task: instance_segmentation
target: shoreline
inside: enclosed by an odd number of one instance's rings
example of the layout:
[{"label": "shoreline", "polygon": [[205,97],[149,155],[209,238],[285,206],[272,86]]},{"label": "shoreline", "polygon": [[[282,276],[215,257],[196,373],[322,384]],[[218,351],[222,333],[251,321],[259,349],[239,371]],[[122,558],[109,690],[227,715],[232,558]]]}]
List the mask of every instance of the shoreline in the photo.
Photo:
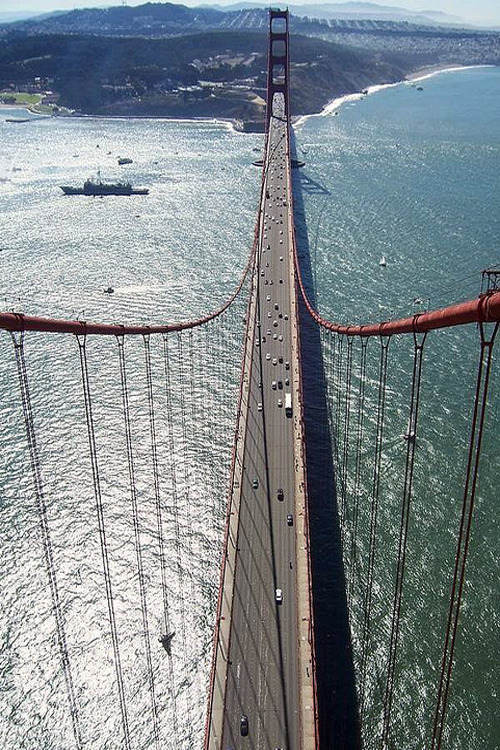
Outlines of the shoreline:
[{"label": "shoreline", "polygon": [[[485,64],[463,65],[458,63],[453,65],[432,65],[421,68],[410,73],[403,79],[392,83],[374,84],[361,91],[344,94],[327,102],[319,112],[291,117],[293,127],[300,127],[310,118],[337,114],[342,105],[351,101],[357,101],[381,90],[407,84],[413,84],[430,78],[443,73],[450,73],[479,68],[497,67]],[[223,126],[232,132],[244,135],[255,134],[251,131],[245,131],[241,126],[242,120],[237,118],[211,117],[172,117],[168,115],[103,115],[78,113],[80,114],[44,114],[31,107],[18,104],[8,104],[0,103],[0,110],[22,110],[36,116],[32,120],[60,117],[65,119],[70,118],[100,120],[141,120],[164,121],[175,123],[194,123]]]},{"label": "shoreline", "polygon": [[309,118],[316,117],[323,117],[337,113],[342,105],[351,101],[358,101],[369,95],[385,89],[407,84],[413,84],[430,78],[443,73],[450,73],[479,68],[497,67],[496,66],[479,64],[471,65],[462,65],[458,63],[454,65],[434,65],[419,69],[409,74],[403,79],[394,83],[374,84],[361,91],[350,93],[337,97],[326,104],[320,112],[316,113],[298,116],[293,125],[296,126],[302,126]]}]

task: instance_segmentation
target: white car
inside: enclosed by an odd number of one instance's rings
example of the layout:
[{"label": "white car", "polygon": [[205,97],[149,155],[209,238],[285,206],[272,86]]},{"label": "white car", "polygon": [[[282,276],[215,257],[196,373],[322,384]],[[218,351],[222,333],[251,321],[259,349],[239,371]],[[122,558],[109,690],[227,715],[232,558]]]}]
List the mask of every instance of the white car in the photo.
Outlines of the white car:
[{"label": "white car", "polygon": [[277,364],[277,359],[275,358],[273,358],[272,363],[275,367]]},{"label": "white car", "polygon": [[266,360],[268,360],[268,362],[271,358],[271,356],[269,352],[267,353],[266,354]]},{"label": "white car", "polygon": [[275,591],[275,599],[277,604],[282,604],[283,600],[283,593],[281,589],[279,588],[278,587]]},{"label": "white car", "polygon": [[282,409],[283,403],[282,399],[278,399],[278,407]]},{"label": "white car", "polygon": [[261,412],[262,412],[263,407],[261,402],[259,402],[258,405],[258,411]]}]

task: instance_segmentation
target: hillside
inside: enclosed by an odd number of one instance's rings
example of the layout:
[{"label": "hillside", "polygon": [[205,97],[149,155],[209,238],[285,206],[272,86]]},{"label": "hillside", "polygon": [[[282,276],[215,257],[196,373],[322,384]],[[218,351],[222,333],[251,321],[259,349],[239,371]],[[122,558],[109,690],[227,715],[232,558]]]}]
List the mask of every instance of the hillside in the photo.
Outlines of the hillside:
[{"label": "hillside", "polygon": [[[210,116],[253,121],[262,120],[266,86],[267,31],[268,15],[265,8],[228,12],[207,8],[189,8],[168,3],[148,3],[141,6],[69,11],[0,27],[0,88],[5,91],[50,91],[46,101],[83,113],[188,117]],[[416,69],[435,64],[500,64],[500,34],[383,21],[349,20],[317,20],[291,16],[291,109],[295,116],[318,111],[332,98],[377,84],[398,81]]]}]

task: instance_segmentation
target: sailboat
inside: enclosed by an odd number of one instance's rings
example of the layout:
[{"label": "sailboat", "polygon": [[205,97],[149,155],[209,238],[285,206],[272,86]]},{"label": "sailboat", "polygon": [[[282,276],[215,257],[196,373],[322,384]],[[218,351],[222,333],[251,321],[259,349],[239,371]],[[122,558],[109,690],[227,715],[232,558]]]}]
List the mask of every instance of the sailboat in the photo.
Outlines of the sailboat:
[{"label": "sailboat", "polygon": [[381,267],[385,267],[387,264],[386,258],[385,255],[382,255],[381,260],[380,258],[379,264]]}]

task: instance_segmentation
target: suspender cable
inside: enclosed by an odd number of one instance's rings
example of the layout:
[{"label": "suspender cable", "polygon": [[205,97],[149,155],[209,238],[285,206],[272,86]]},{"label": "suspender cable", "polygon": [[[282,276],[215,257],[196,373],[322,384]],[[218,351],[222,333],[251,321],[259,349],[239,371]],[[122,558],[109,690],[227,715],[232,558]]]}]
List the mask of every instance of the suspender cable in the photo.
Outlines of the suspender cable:
[{"label": "suspender cable", "polygon": [[144,645],[153,721],[153,730],[155,745],[159,749],[159,729],[152,664],[146,592],[139,523],[137,495],[130,415],[124,347],[124,337],[117,337],[121,383],[122,399],[130,489],[132,512],[139,590],[142,618]]},{"label": "suspender cable", "polygon": [[340,417],[341,413],[342,393],[342,361],[343,343],[344,339],[343,336],[337,336],[336,359],[335,358],[336,374],[335,378],[337,391],[336,396],[335,419],[335,446],[336,464],[338,469],[339,464],[340,446],[340,430],[341,422]]},{"label": "suspender cable", "polygon": [[[172,481],[172,510],[173,516],[177,575],[178,573],[178,597],[180,604],[180,632],[183,651],[184,673],[188,671],[188,649],[186,625],[186,611],[184,589],[184,572],[181,553],[182,541],[179,519],[179,496],[177,482],[177,474],[175,450],[176,445],[173,418],[173,405],[168,334],[164,334],[163,339],[163,350],[165,385],[165,405],[167,417],[170,466]],[[186,703],[186,718],[188,727],[192,727],[192,717],[191,702],[188,695]]]},{"label": "suspender cable", "polygon": [[[186,548],[191,571],[188,577],[190,589],[191,636],[194,640],[196,630],[196,619],[193,604],[197,601],[195,585],[194,564],[196,559],[193,547],[193,534],[190,477],[187,423],[186,392],[190,392],[190,388],[186,386],[186,377],[184,369],[183,333],[179,331],[177,335],[177,353],[178,359],[179,393],[181,413],[182,440],[184,476],[184,511],[185,515],[184,534],[186,541]],[[195,664],[197,660],[196,650],[191,648],[190,661]],[[186,675],[191,672],[186,663]],[[199,690],[200,684],[198,679],[195,687]]]},{"label": "suspender cable", "polygon": [[[191,446],[192,460],[188,460],[189,452],[185,456],[185,460],[190,466],[195,464],[197,458],[194,447],[195,443],[195,427],[197,419],[196,406],[195,385],[196,381],[194,364],[193,339],[193,332],[191,328],[187,333],[188,339],[188,375],[189,387],[187,391],[190,403],[189,414],[186,413],[186,435]],[[189,517],[190,541],[190,558],[193,564],[191,576],[192,592],[193,622],[195,625],[197,620],[196,613],[196,604],[199,598],[195,596],[194,581],[195,562],[199,560],[199,551],[194,556],[193,551],[192,540],[194,532],[191,522],[191,518],[196,518],[198,514],[195,507]],[[201,639],[196,638],[193,653],[197,661],[203,649],[203,644],[199,642]],[[200,704],[204,701],[200,694],[204,687],[199,679],[196,683],[196,689],[201,698]],[[189,488],[189,493],[188,506],[193,499],[192,494]],[[201,619],[203,613],[198,605],[198,611]],[[195,629],[193,627],[193,635],[196,637]],[[197,575],[202,576],[201,570]],[[178,336],[183,335],[179,333]],[[189,432],[187,429],[189,425]]]},{"label": "suspender cable", "polygon": [[370,518],[369,552],[363,622],[360,691],[360,712],[363,716],[365,700],[366,673],[370,635],[374,568],[377,533],[377,520],[380,485],[380,475],[385,408],[387,375],[388,351],[390,337],[384,338],[380,337],[381,352],[380,352],[378,400],[375,444],[374,449],[374,463],[372,485],[372,497]]},{"label": "suspender cable", "polygon": [[[192,517],[189,462],[189,454],[187,424],[187,412],[185,398],[186,380],[183,363],[184,363],[184,356],[182,336],[182,332],[177,332],[177,339],[178,368],[179,376],[179,389],[181,412],[184,478],[185,514],[186,518],[185,531],[187,538],[187,548],[190,562],[194,562],[193,541]],[[196,602],[194,580],[192,573],[189,577],[191,590],[191,601]],[[192,619],[194,625],[194,617]]]},{"label": "suspender cable", "polygon": [[494,341],[499,327],[497,322],[489,339],[485,338],[484,323],[479,324],[481,343],[478,369],[466,475],[462,505],[462,509],[447,623],[434,721],[431,746],[432,750],[440,750],[441,746],[450,684],[460,608],[464,584],[467,558],[476,492],[486,411]]},{"label": "suspender cable", "polygon": [[395,589],[391,626],[386,688],[385,693],[382,737],[381,748],[388,748],[393,695],[395,680],[395,668],[397,652],[406,555],[411,499],[413,481],[418,415],[420,396],[423,354],[424,345],[427,333],[419,337],[415,332],[414,337],[414,356],[409,418],[407,432],[405,436],[407,444],[399,542]]},{"label": "suspender cable", "polygon": [[[167,583],[167,572],[163,526],[162,507],[160,491],[159,469],[155,414],[153,394],[152,369],[151,364],[150,336],[144,335],[144,344],[146,380],[150,430],[151,453],[152,459],[157,530],[158,552],[159,559],[163,608],[163,631],[161,635],[170,636],[172,632],[170,622]],[[172,703],[172,711],[174,736],[178,738],[178,722],[176,702],[176,691],[172,655],[170,647],[167,652],[169,675],[170,696]]]},{"label": "suspender cable", "polygon": [[126,750],[131,750],[130,737],[119,646],[109,562],[104,517],[97,452],[89,378],[85,336],[77,336],[79,348],[82,384],[85,407],[90,457],[92,472],[102,559],[111,636],[113,649],[119,699],[125,746]]},{"label": "suspender cable", "polygon": [[[348,512],[347,483],[348,471],[349,449],[350,413],[353,352],[353,337],[348,335],[347,340],[346,379],[344,411],[344,425],[342,465],[342,479],[343,509],[341,523],[341,531],[343,540],[345,541],[345,530]],[[343,543],[343,554],[345,560],[346,552]]]},{"label": "suspender cable", "polygon": [[354,592],[355,579],[357,572],[357,540],[359,517],[360,485],[363,441],[364,433],[364,418],[365,396],[367,351],[368,337],[361,340],[360,372],[359,379],[355,456],[354,484],[353,497],[354,497],[352,527],[349,580],[348,593],[348,610],[351,611],[352,603]]},{"label": "suspender cable", "polygon": [[83,749],[83,743],[79,716],[69,658],[64,620],[56,573],[41,471],[31,400],[31,396],[25,358],[24,345],[24,333],[18,334],[11,332],[11,337],[13,342],[21,395],[22,406],[30,458],[33,481],[38,510],[44,557],[51,595],[53,612],[55,620],[57,639],[66,689],[71,714],[73,733],[77,750]]}]

